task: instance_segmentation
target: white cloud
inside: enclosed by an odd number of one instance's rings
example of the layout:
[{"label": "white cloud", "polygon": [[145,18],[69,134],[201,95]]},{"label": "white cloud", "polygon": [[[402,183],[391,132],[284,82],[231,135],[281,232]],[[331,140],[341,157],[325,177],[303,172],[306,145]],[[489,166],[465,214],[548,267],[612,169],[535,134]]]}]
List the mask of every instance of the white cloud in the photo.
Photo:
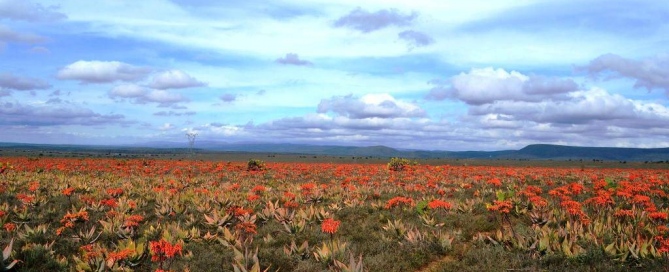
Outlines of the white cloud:
[{"label": "white cloud", "polygon": [[153,77],[152,81],[149,85],[150,87],[163,90],[168,89],[175,89],[197,87],[206,86],[207,84],[199,81],[193,77],[182,71],[178,70],[168,70],[170,71],[165,71]]},{"label": "white cloud", "polygon": [[414,104],[398,100],[388,94],[368,94],[358,98],[352,96],[354,95],[340,96],[336,96],[329,99],[323,99],[318,106],[318,112],[321,113],[333,112],[341,116],[345,116],[353,119],[376,118],[422,117],[426,115],[425,111],[418,106]]},{"label": "white cloud", "polygon": [[125,84],[116,86],[110,91],[109,96],[112,98],[134,98],[141,97],[147,94],[147,90],[146,90],[140,86],[133,84]]},{"label": "white cloud", "polygon": [[565,99],[567,93],[577,90],[577,85],[574,81],[570,79],[548,78],[540,76],[527,76],[515,71],[508,72],[503,69],[495,69],[490,67],[481,69],[473,69],[468,73],[462,73],[450,79],[450,86],[440,81],[431,82],[436,85],[428,94],[425,98],[433,100],[442,100],[447,98],[460,100],[471,105],[479,105],[491,103],[502,100],[523,101],[535,102],[550,99],[558,100]]},{"label": "white cloud", "polygon": [[188,99],[179,94],[172,93],[162,90],[154,90],[141,97],[140,102],[154,102],[158,103],[163,106],[167,106],[182,102],[188,101]]},{"label": "white cloud", "polygon": [[176,104],[189,101],[187,98],[179,94],[173,93],[163,90],[148,90],[140,86],[133,84],[123,84],[114,87],[108,94],[110,98],[122,100],[123,99],[130,99],[134,104],[157,103],[161,106],[176,106]]},{"label": "white cloud", "polygon": [[77,80],[83,83],[108,83],[118,81],[127,81],[131,82],[138,81],[146,77],[150,73],[151,69],[143,67],[139,67],[117,61],[85,61],[81,60],[68,65],[58,71],[57,78],[68,80]]}]

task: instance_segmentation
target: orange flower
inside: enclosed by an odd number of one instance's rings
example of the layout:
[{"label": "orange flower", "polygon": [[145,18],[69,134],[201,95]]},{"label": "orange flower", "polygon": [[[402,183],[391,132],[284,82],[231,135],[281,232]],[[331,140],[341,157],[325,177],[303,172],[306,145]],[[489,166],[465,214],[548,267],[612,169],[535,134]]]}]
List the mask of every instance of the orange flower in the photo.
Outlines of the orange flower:
[{"label": "orange flower", "polygon": [[235,226],[235,228],[243,231],[244,233],[249,234],[257,234],[257,227],[254,223],[250,222],[244,222]]},{"label": "orange flower", "polygon": [[266,191],[266,188],[262,185],[258,185],[254,186],[251,190],[251,192],[253,192],[257,194],[261,194]]},{"label": "orange flower", "polygon": [[453,206],[448,202],[442,200],[436,199],[434,200],[433,200],[428,203],[428,207],[431,209],[443,208],[444,209],[449,209]]},{"label": "orange flower", "polygon": [[316,188],[316,184],[314,183],[305,183],[307,184],[302,184],[300,187],[300,189],[303,195],[310,195],[315,188]]},{"label": "orange flower", "polygon": [[124,227],[129,228],[131,228],[139,226],[139,223],[145,219],[140,215],[131,215],[125,219],[124,226]]},{"label": "orange flower", "polygon": [[136,251],[132,250],[133,249],[124,249],[117,252],[110,252],[107,257],[109,261],[114,262],[125,259]]},{"label": "orange flower", "polygon": [[182,247],[181,243],[172,244],[163,239],[159,241],[150,241],[150,249],[152,256],[151,260],[155,262],[161,262],[173,258],[177,254],[182,255]]},{"label": "orange flower", "polygon": [[109,198],[111,199],[100,200],[100,203],[105,206],[112,208],[114,208],[118,206],[115,198]]},{"label": "orange flower", "polygon": [[616,211],[614,214],[614,216],[623,218],[624,217],[629,217],[633,218],[634,216],[634,211],[630,210],[623,209]]},{"label": "orange flower", "polygon": [[322,232],[331,234],[335,234],[336,233],[341,222],[333,219],[331,218],[326,218],[322,223],[321,228]]},{"label": "orange flower", "polygon": [[494,185],[495,187],[499,187],[503,185],[502,184],[501,180],[497,178],[493,178],[493,179],[487,181],[487,184]]},{"label": "orange flower", "polygon": [[284,207],[287,208],[297,208],[299,205],[300,204],[294,201],[289,200],[284,202]]},{"label": "orange flower", "polygon": [[121,196],[124,192],[125,191],[121,188],[110,188],[106,190],[107,194],[108,194],[113,197],[117,197]]},{"label": "orange flower", "polygon": [[385,207],[386,209],[390,209],[396,206],[403,205],[412,206],[415,204],[414,203],[413,199],[407,197],[403,197],[397,196],[399,197],[395,197],[389,200],[388,201]]},{"label": "orange flower", "polygon": [[39,189],[39,183],[35,181],[35,182],[30,183],[29,190],[32,192],[34,192]]},{"label": "orange flower", "polygon": [[648,212],[648,217],[654,220],[662,220],[666,221],[669,217],[669,214],[665,212],[650,212],[649,214]]},{"label": "orange flower", "polygon": [[513,207],[513,203],[509,200],[501,201],[495,200],[492,205],[491,205],[486,208],[490,211],[500,211],[498,212],[503,213],[507,214],[510,213],[510,212]]},{"label": "orange flower", "polygon": [[250,194],[247,196],[247,200],[251,202],[255,201],[261,198],[260,197],[260,196],[256,194]]},{"label": "orange flower", "polygon": [[11,223],[5,223],[3,226],[4,229],[8,232],[13,232],[17,228],[16,224],[9,222]]},{"label": "orange flower", "polygon": [[67,187],[69,188],[64,189],[62,192],[63,195],[68,196],[68,197],[72,195],[75,190],[75,188],[71,187]]},{"label": "orange flower", "polygon": [[669,239],[666,239],[661,236],[656,237],[656,241],[657,239],[660,245],[658,248],[658,252],[661,253],[665,253],[669,252]]}]

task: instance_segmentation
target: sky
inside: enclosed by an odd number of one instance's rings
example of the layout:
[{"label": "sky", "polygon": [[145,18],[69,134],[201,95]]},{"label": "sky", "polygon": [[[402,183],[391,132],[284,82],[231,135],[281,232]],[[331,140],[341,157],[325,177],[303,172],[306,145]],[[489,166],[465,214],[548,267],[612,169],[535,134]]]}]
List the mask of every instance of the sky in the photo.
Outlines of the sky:
[{"label": "sky", "polygon": [[186,133],[197,133],[195,147],[201,141],[283,143],[359,146],[383,145],[395,148],[433,150],[497,150],[518,149],[530,144],[655,148],[669,145],[669,2],[652,0],[625,1],[611,0],[469,0],[412,1],[290,0],[264,1],[242,0],[0,0],[0,142],[112,145],[163,142],[188,143]]}]

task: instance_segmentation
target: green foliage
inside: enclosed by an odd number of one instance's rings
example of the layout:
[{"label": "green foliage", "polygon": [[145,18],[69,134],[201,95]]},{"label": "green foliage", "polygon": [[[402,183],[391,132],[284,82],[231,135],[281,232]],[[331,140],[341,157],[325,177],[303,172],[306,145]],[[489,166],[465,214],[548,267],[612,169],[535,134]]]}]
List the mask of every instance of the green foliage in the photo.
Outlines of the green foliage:
[{"label": "green foliage", "polygon": [[417,202],[415,207],[418,214],[422,216],[423,215],[424,215],[427,209],[428,205],[428,201],[426,200],[422,200],[418,202]]},{"label": "green foliage", "polygon": [[391,158],[390,162],[388,164],[388,169],[392,171],[402,171],[406,169],[408,167],[413,165],[417,165],[417,161],[412,161],[408,159],[404,158],[399,158],[393,157],[395,158]]},{"label": "green foliage", "polygon": [[496,199],[499,201],[504,201],[510,199],[511,199],[515,196],[515,192],[511,191],[507,191],[497,190],[496,193]]},{"label": "green foliage", "polygon": [[17,255],[17,259],[22,260],[18,267],[20,271],[67,271],[67,260],[63,257],[58,257],[51,248],[51,244],[44,245],[38,244],[28,244],[23,247]]},{"label": "green foliage", "polygon": [[265,165],[264,161],[257,159],[250,159],[247,164],[247,171],[260,171],[265,169]]}]

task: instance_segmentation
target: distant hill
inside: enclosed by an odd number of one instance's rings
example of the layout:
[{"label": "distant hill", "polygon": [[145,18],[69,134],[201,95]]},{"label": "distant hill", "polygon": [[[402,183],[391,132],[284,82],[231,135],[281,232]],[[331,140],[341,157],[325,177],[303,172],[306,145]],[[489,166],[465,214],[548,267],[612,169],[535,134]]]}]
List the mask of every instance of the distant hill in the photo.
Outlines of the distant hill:
[{"label": "distant hill", "polygon": [[[200,152],[241,152],[264,153],[284,153],[313,155],[368,157],[386,157],[464,159],[516,159],[539,160],[596,160],[619,161],[669,161],[669,148],[626,148],[604,147],[583,147],[541,144],[530,145],[518,150],[488,151],[435,151],[413,150],[401,150],[383,146],[370,146],[364,147],[348,146],[290,144],[246,143],[230,143],[207,141],[202,141],[195,144],[196,150]],[[71,145],[53,145],[6,143],[0,143],[0,149],[4,148],[28,150],[51,150],[73,152],[83,152],[154,153],[185,153],[188,149],[187,144],[170,142],[153,142],[129,146],[93,146]]]},{"label": "distant hill", "polygon": [[530,145],[515,152],[513,156],[517,158],[536,159],[592,159],[622,161],[660,161],[669,160],[669,148],[626,148],[604,147],[581,147],[540,144]]}]

